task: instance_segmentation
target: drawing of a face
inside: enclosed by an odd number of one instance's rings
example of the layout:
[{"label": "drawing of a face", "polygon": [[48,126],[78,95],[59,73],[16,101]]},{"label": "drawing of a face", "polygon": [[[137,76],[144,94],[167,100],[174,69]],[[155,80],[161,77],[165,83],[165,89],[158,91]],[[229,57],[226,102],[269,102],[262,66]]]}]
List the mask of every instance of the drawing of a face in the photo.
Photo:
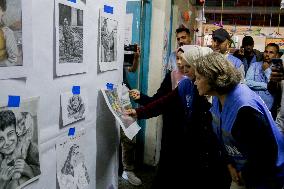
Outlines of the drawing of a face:
[{"label": "drawing of a face", "polygon": [[74,149],[72,158],[71,159],[71,163],[75,168],[82,160],[82,155],[79,151],[79,146],[76,146]]},{"label": "drawing of a face", "polygon": [[67,26],[69,25],[67,18],[64,18],[64,25]]},{"label": "drawing of a face", "polygon": [[8,155],[12,153],[15,149],[17,142],[17,137],[15,129],[15,125],[10,125],[3,130],[5,131],[0,130],[0,153],[3,153],[4,155]]},{"label": "drawing of a face", "polygon": [[73,108],[73,109],[77,109],[81,103],[80,97],[78,96],[74,96],[74,97],[71,102],[71,104]]}]

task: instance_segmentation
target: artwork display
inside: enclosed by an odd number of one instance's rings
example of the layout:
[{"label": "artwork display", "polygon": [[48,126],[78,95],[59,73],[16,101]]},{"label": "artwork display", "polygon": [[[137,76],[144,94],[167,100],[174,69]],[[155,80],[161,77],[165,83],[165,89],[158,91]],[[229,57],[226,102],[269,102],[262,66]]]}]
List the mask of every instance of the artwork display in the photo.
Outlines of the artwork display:
[{"label": "artwork display", "polygon": [[100,37],[99,42],[100,40],[99,53],[99,58],[100,70],[103,71],[118,69],[117,56],[117,39],[118,21],[116,20],[115,19],[113,14],[109,14],[104,12],[100,12]]},{"label": "artwork display", "polygon": [[56,144],[57,162],[57,178],[59,185],[59,189],[84,189],[89,185],[90,181],[89,173],[88,171],[89,169],[85,160],[86,153],[84,146],[84,139],[86,134],[85,130],[81,130],[71,137],[66,136],[61,138]]},{"label": "artwork display", "polygon": [[85,118],[87,113],[87,107],[86,109],[87,103],[86,91],[85,90],[81,90],[80,94],[73,94],[72,92],[68,92],[61,94],[61,110],[62,116],[63,126],[65,126],[74,122],[81,120]]},{"label": "artwork display", "polygon": [[[135,119],[125,114],[124,115],[124,110],[130,108],[131,108],[131,103],[127,103],[125,99],[122,100],[122,96],[124,99],[125,95],[125,94],[120,93],[119,91],[123,91],[123,90],[116,88],[110,90],[108,89],[103,89],[101,90],[105,99],[106,102],[110,110],[122,128],[126,136],[131,139],[136,135],[141,128],[137,123]],[[128,89],[127,92],[128,94]]]},{"label": "artwork display", "polygon": [[2,0],[2,3],[0,3],[0,17],[1,21],[0,38],[0,67],[21,66],[23,65],[22,52],[22,24],[21,13],[22,11],[21,0]]},{"label": "artwork display", "polygon": [[83,60],[84,54],[84,12],[83,7],[76,4],[69,4],[67,1],[61,2],[61,0],[57,0],[56,13],[56,72],[57,76],[68,75],[76,73],[81,73],[85,72],[84,64]]},{"label": "artwork display", "polygon": [[38,135],[37,106],[39,98],[31,98],[22,101],[19,108],[10,108],[5,105],[0,107],[0,176],[1,180],[0,185],[0,189],[20,188],[30,183],[38,178],[41,172],[40,167],[38,145]]},{"label": "artwork display", "polygon": [[22,0],[1,0],[0,7],[0,20],[1,24],[0,33],[0,79],[4,79],[24,77],[26,76],[25,68],[27,65],[23,60],[23,43],[29,39],[27,38],[32,35],[31,33],[23,35],[23,22],[31,18],[31,15],[27,15],[26,11],[31,7],[31,2],[27,2],[26,4],[22,4]]}]

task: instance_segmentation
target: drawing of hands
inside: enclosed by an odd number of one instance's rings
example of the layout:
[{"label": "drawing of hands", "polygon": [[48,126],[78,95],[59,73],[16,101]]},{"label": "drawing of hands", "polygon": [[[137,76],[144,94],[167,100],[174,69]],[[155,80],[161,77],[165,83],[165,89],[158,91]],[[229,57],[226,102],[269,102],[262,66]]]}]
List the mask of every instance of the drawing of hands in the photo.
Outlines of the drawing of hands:
[{"label": "drawing of hands", "polygon": [[8,166],[5,161],[3,161],[0,168],[0,181],[7,181],[11,180],[12,177],[15,172],[15,170],[13,166]]},{"label": "drawing of hands", "polygon": [[15,169],[14,173],[16,174],[13,175],[13,179],[18,179],[23,175],[28,176],[26,177],[32,178],[34,176],[33,173],[33,172],[30,166],[26,163],[24,159],[17,159],[15,162],[14,169]]}]

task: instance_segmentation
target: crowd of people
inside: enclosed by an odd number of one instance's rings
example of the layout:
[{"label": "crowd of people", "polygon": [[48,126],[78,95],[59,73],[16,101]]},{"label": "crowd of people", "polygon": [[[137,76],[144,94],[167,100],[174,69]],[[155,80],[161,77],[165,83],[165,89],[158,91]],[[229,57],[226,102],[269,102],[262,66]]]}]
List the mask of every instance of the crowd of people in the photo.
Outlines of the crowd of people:
[{"label": "crowd of people", "polygon": [[262,189],[282,189],[284,185],[284,95],[282,91],[284,84],[284,67],[275,67],[272,60],[281,57],[278,44],[273,43],[267,44],[263,53],[254,49],[254,42],[252,36],[244,36],[241,49],[231,54],[230,49],[232,41],[228,32],[222,28],[215,30],[212,35],[212,48],[190,45],[190,31],[186,28],[177,28],[176,35],[179,47],[171,55],[166,76],[156,94],[150,97],[135,89],[130,90],[129,94],[135,101],[141,105],[139,108],[126,110],[126,114],[139,119],[146,119],[163,114],[163,125],[161,151],[157,174],[153,184],[152,188],[187,188],[192,185],[199,188]]}]

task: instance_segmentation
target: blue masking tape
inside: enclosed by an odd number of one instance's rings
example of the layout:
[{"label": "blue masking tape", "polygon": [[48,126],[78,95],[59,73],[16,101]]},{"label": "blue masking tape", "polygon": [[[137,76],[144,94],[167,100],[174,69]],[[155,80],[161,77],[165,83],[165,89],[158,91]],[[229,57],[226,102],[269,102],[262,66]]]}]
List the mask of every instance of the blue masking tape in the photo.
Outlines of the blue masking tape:
[{"label": "blue masking tape", "polygon": [[75,132],[75,126],[74,128],[70,128],[68,134],[68,136],[74,136]]},{"label": "blue masking tape", "polygon": [[108,13],[113,14],[113,7],[106,5],[104,5],[104,12]]},{"label": "blue masking tape", "polygon": [[8,98],[8,107],[19,107],[20,103],[20,96],[13,96],[9,95]]},{"label": "blue masking tape", "polygon": [[67,0],[71,2],[76,3],[76,0]]},{"label": "blue masking tape", "polygon": [[113,84],[111,83],[107,83],[106,86],[108,90],[113,90]]},{"label": "blue masking tape", "polygon": [[77,95],[80,94],[80,86],[73,86],[72,91],[73,95]]}]

